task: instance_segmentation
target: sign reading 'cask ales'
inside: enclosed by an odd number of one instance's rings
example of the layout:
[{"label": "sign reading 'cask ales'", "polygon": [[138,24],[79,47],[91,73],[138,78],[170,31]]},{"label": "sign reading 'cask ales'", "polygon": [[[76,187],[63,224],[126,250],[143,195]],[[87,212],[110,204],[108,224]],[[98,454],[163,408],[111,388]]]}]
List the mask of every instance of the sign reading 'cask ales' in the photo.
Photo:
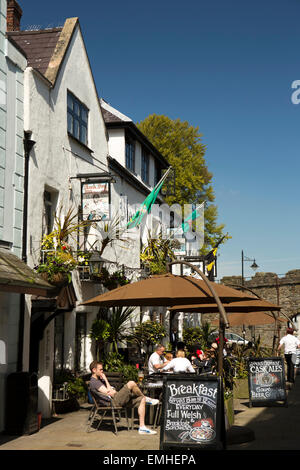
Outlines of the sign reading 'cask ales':
[{"label": "sign reading 'cask ales'", "polygon": [[250,358],[248,361],[249,383],[249,393],[250,403],[255,402],[271,402],[282,401],[286,402],[285,376],[284,361],[282,357],[273,357],[271,358]]},{"label": "sign reading 'cask ales'", "polygon": [[163,408],[160,441],[161,439],[161,449],[165,449],[169,447],[208,448],[223,448],[223,442],[224,436],[222,432],[224,425],[224,409],[221,397],[222,392],[220,379],[213,377],[202,378],[193,374],[188,375],[180,374],[170,374],[164,382]]}]

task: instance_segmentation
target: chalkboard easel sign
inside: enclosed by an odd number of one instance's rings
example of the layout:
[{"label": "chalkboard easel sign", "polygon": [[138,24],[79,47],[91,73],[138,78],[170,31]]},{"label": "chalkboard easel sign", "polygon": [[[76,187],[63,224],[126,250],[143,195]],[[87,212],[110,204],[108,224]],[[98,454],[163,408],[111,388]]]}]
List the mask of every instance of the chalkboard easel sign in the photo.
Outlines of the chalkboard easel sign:
[{"label": "chalkboard easel sign", "polygon": [[287,405],[287,399],[285,383],[285,374],[284,359],[280,357],[272,357],[268,358],[248,358],[248,373],[250,407],[254,403],[261,403],[269,405],[273,403],[282,401],[284,405]]},{"label": "chalkboard easel sign", "polygon": [[225,430],[224,407],[222,383],[221,379],[214,376],[207,376],[204,378],[195,374],[170,374],[164,380],[162,411],[162,419],[160,435],[160,449],[164,450],[172,448],[203,449],[225,449]]}]

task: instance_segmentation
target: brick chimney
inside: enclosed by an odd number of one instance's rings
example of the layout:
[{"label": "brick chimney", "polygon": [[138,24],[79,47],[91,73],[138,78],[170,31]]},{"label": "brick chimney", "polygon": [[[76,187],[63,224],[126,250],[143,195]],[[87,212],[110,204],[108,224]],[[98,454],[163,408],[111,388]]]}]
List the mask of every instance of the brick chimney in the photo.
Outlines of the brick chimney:
[{"label": "brick chimney", "polygon": [[23,11],[16,0],[8,0],[7,5],[7,32],[16,31],[20,31],[20,23]]}]

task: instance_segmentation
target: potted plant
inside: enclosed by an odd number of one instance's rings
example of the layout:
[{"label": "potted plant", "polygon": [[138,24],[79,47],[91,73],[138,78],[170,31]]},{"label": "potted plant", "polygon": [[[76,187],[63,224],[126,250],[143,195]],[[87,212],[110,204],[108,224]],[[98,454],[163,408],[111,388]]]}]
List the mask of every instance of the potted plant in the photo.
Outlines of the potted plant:
[{"label": "potted plant", "polygon": [[161,231],[156,238],[152,238],[149,232],[147,244],[144,245],[140,257],[141,261],[144,268],[148,269],[152,275],[163,274],[167,272],[167,263],[171,260],[175,260],[176,258],[174,251],[175,249],[180,247],[180,243],[177,239],[163,238]]},{"label": "potted plant", "polygon": [[78,377],[69,369],[60,369],[55,371],[54,376],[53,395],[52,399],[55,405],[54,406],[55,412],[58,414],[62,414],[73,411],[77,411],[80,407],[80,403],[86,402],[87,398],[87,387],[85,382],[82,377]]},{"label": "potted plant", "polygon": [[[247,351],[244,350],[243,346],[236,345],[234,353],[235,359],[233,366],[235,372],[233,394],[235,398],[243,399],[249,398],[248,376],[247,363],[247,356],[248,356]],[[245,351],[247,355],[245,355]]]},{"label": "potted plant", "polygon": [[127,284],[130,283],[130,280],[126,278],[127,277],[123,274],[122,270],[115,271],[114,273],[110,274],[108,270],[107,270],[104,266],[99,274],[97,274],[93,275],[94,279],[97,279],[103,286],[109,290],[115,289],[116,288]]},{"label": "potted plant", "polygon": [[138,370],[135,365],[131,364],[127,364],[121,354],[114,352],[110,352],[105,356],[104,366],[107,371],[111,372],[115,372],[121,374],[123,378],[124,384],[131,380],[138,382]]},{"label": "potted plant", "polygon": [[77,262],[70,253],[64,250],[63,246],[61,250],[54,251],[50,251],[45,255],[44,260],[34,269],[39,273],[41,273],[43,277],[51,283],[59,287],[64,285],[71,281],[71,273],[77,266]]},{"label": "potted plant", "polygon": [[78,261],[74,258],[70,244],[68,242],[69,237],[81,230],[84,230],[90,222],[76,222],[78,215],[74,213],[71,207],[63,218],[61,216],[62,207],[55,216],[54,230],[48,234],[44,235],[41,244],[41,261],[35,268],[35,270],[51,283],[59,287],[60,287],[71,281],[71,273],[78,265]]},{"label": "potted plant", "polygon": [[126,324],[131,316],[132,313],[135,309],[135,307],[114,307],[110,309],[101,309],[98,314],[92,325],[90,333],[90,337],[96,341],[96,357],[101,356],[100,352],[104,353],[104,347],[107,342],[110,346],[110,351],[114,350],[118,354],[118,342],[122,342],[127,336],[126,331]]},{"label": "potted plant", "polygon": [[132,334],[128,336],[127,341],[134,343],[138,346],[141,351],[144,346],[146,350],[145,365],[149,364],[148,363],[148,358],[151,351],[154,345],[160,343],[166,335],[165,327],[161,324],[154,321],[148,320],[137,325],[133,330]]}]

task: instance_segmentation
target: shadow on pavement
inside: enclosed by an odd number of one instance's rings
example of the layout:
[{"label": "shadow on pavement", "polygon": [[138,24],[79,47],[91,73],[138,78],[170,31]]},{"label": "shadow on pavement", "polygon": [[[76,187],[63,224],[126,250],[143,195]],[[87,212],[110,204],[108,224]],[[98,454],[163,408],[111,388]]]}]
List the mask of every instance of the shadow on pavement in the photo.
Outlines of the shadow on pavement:
[{"label": "shadow on pavement", "polygon": [[287,397],[287,406],[277,403],[273,405],[260,407],[256,405],[249,408],[249,402],[242,402],[244,410],[239,410],[235,417],[235,423],[239,426],[246,426],[254,432],[255,439],[249,442],[233,444],[228,446],[228,450],[300,450],[300,377],[297,377],[295,384],[289,391]]}]

